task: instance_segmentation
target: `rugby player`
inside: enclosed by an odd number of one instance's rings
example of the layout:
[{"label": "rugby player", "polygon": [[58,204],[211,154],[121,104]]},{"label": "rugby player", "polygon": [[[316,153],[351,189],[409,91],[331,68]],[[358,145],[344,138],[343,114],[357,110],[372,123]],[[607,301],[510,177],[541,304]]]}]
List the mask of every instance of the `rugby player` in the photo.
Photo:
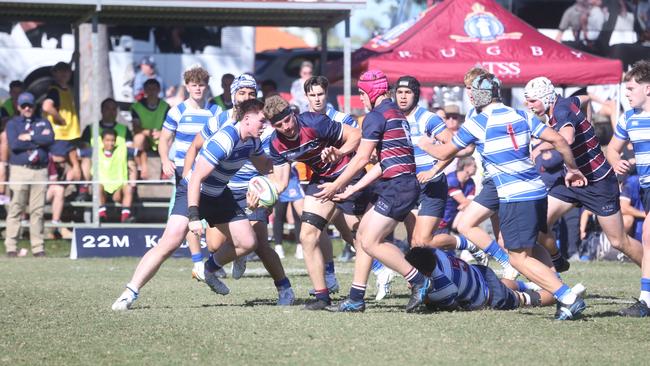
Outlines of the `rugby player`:
[{"label": "rugby player", "polygon": [[[168,113],[162,129],[158,148],[164,174],[168,176],[175,176],[176,182],[174,201],[164,232],[157,245],[149,250],[139,262],[132,277],[124,291],[112,306],[113,310],[128,310],[138,297],[140,289],[153,277],[163,263],[181,244],[186,237],[192,254],[192,259],[195,264],[192,275],[203,278],[203,265],[199,239],[194,235],[187,235],[187,203],[186,186],[181,184],[185,153],[191,144],[195,134],[197,134],[212,115],[209,110],[203,109],[206,90],[210,76],[206,70],[199,66],[191,68],[184,73],[185,86],[189,96],[187,100],[171,109]],[[169,151],[172,140],[176,151],[173,161],[169,159]]]},{"label": "rugby player", "polygon": [[[495,184],[499,200],[499,214],[501,231],[510,261],[514,267],[531,281],[552,294],[559,301],[555,319],[568,320],[577,318],[586,307],[584,301],[567,287],[555,273],[547,252],[535,245],[539,232],[546,232],[546,188],[530,159],[529,143],[532,136],[550,143],[563,157],[567,170],[564,184],[587,185],[587,180],[577,167],[570,148],[564,138],[552,129],[548,128],[532,115],[524,111],[517,111],[501,103],[501,83],[493,74],[484,74],[474,79],[471,89],[473,106],[482,111],[465,122],[449,144],[434,145],[426,141],[420,143],[421,147],[430,154],[440,159],[448,159],[471,143],[476,144],[485,166]],[[482,245],[487,245],[491,240],[489,236],[482,233],[479,238]]]},{"label": "rugby player", "polygon": [[[611,166],[606,159],[592,124],[580,110],[581,100],[577,97],[564,98],[556,94],[554,86],[547,77],[539,77],[528,81],[524,91],[529,109],[538,116],[547,120],[547,125],[554,129],[563,136],[571,148],[579,168],[589,181],[587,186],[567,187],[559,179],[549,191],[547,224],[550,228],[565,214],[575,206],[582,206],[597,215],[599,223],[613,247],[623,252],[637,265],[641,265],[643,254],[642,246],[638,241],[626,234],[620,209],[620,196],[618,182]],[[568,270],[570,264],[561,254],[557,247],[553,232],[541,233],[539,241],[550,253],[557,271],[562,272]],[[536,146],[537,152],[553,148],[547,142]]]},{"label": "rugby player", "polygon": [[648,143],[650,139],[650,60],[644,60],[636,63],[631,70],[627,72],[624,78],[626,90],[625,94],[632,109],[628,110],[616,126],[615,133],[608,146],[607,157],[616,174],[623,175],[627,174],[633,166],[630,162],[621,158],[621,154],[628,140],[632,143],[641,190],[643,203],[646,215],[643,225],[642,241],[641,282],[641,291],[637,302],[628,308],[621,310],[620,314],[624,316],[639,317],[647,317],[650,313],[650,218],[647,214],[650,209],[650,147]]}]

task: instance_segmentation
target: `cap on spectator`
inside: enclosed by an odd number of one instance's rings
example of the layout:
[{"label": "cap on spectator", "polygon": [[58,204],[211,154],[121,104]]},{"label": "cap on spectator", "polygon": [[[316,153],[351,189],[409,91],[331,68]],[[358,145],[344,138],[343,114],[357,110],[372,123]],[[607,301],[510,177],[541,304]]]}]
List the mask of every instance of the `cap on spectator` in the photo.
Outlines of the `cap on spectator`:
[{"label": "cap on spectator", "polygon": [[17,103],[20,106],[27,104],[33,106],[35,101],[34,95],[28,92],[23,92],[18,96]]},{"label": "cap on spectator", "polygon": [[142,58],[140,62],[140,65],[147,65],[153,67],[155,67],[155,61],[153,57],[154,56],[146,56]]},{"label": "cap on spectator", "polygon": [[455,104],[447,104],[443,109],[446,115],[447,114],[451,114],[462,115],[459,106]]},{"label": "cap on spectator", "polygon": [[60,61],[62,62],[57,62],[51,69],[53,72],[67,70],[71,70],[71,67],[69,63],[64,62]]}]

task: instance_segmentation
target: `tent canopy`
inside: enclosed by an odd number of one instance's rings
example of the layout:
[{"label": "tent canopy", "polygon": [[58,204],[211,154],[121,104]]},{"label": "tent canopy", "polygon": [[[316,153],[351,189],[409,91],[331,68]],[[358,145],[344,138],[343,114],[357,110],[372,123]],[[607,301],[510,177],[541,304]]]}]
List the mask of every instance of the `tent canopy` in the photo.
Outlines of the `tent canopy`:
[{"label": "tent canopy", "polygon": [[597,57],[568,47],[545,36],[491,0],[456,0],[442,2],[430,8],[415,19],[394,28],[385,34],[374,38],[353,54],[353,63],[356,72],[367,69],[381,69],[393,82],[401,75],[410,74],[426,84],[462,84],[465,72],[473,66],[481,65],[494,74],[506,85],[520,85],[537,76],[547,76],[557,85],[611,84],[620,82],[622,73],[621,61]]}]

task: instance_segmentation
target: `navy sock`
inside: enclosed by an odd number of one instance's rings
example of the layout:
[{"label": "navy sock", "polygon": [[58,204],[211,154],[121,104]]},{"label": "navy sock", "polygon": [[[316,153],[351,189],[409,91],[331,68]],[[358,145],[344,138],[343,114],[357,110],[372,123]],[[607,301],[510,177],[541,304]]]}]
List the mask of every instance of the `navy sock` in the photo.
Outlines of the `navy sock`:
[{"label": "navy sock", "polygon": [[335,272],[335,266],[333,261],[330,261],[326,263],[325,269],[325,273],[328,274],[334,274]]},{"label": "navy sock", "polygon": [[328,303],[328,304],[331,303],[331,299],[329,295],[329,292],[327,288],[319,290],[315,290],[315,295],[316,299],[324,301]]},{"label": "navy sock", "polygon": [[507,253],[500,247],[496,241],[492,241],[488,247],[485,250],[486,253],[491,256],[496,260],[503,266],[509,265],[509,257]]},{"label": "navy sock", "polygon": [[405,279],[412,285],[425,283],[426,277],[422,274],[415,268],[411,268],[413,269],[405,276]]},{"label": "navy sock", "polygon": [[291,284],[288,278],[286,277],[278,281],[274,281],[275,287],[279,290],[289,288],[291,287]]},{"label": "navy sock", "polygon": [[217,271],[223,267],[219,264],[218,264],[213,255],[211,253],[205,263],[205,268],[207,271],[212,273]]},{"label": "navy sock", "polygon": [[353,283],[350,289],[349,298],[353,301],[363,301],[365,296],[366,289],[366,285],[361,285],[355,284]]}]

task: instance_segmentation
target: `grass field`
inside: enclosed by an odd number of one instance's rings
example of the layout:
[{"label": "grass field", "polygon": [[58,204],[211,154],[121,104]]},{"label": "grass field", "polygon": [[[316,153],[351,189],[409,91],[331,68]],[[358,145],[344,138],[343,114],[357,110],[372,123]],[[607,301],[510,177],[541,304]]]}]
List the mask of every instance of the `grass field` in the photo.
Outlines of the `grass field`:
[{"label": "grass field", "polygon": [[[408,292],[403,279],[395,280],[393,296],[380,303],[371,302],[364,314],[341,314],[302,311],[301,306],[275,307],[276,291],[259,263],[250,263],[248,275],[239,281],[225,280],[233,292],[225,297],[214,295],[206,286],[190,280],[190,260],[169,260],[142,292],[132,311],[116,313],[109,309],[138,262],[136,258],[70,260],[65,257],[68,248],[60,241],[48,245],[49,258],[41,258],[0,259],[0,365],[53,364],[218,365],[317,364],[378,365],[456,364],[551,365],[606,364],[647,365],[650,331],[648,319],[627,319],[616,316],[616,311],[630,302],[638,294],[639,270],[631,264],[609,263],[575,264],[565,278],[572,285],[578,280],[587,286],[588,307],[585,319],[572,322],[552,321],[554,308],[527,309],[507,312],[487,311],[426,314],[404,314]],[[304,301],[309,287],[303,263],[289,257],[284,262],[299,298]],[[336,263],[343,289],[350,285],[352,265]]]}]

